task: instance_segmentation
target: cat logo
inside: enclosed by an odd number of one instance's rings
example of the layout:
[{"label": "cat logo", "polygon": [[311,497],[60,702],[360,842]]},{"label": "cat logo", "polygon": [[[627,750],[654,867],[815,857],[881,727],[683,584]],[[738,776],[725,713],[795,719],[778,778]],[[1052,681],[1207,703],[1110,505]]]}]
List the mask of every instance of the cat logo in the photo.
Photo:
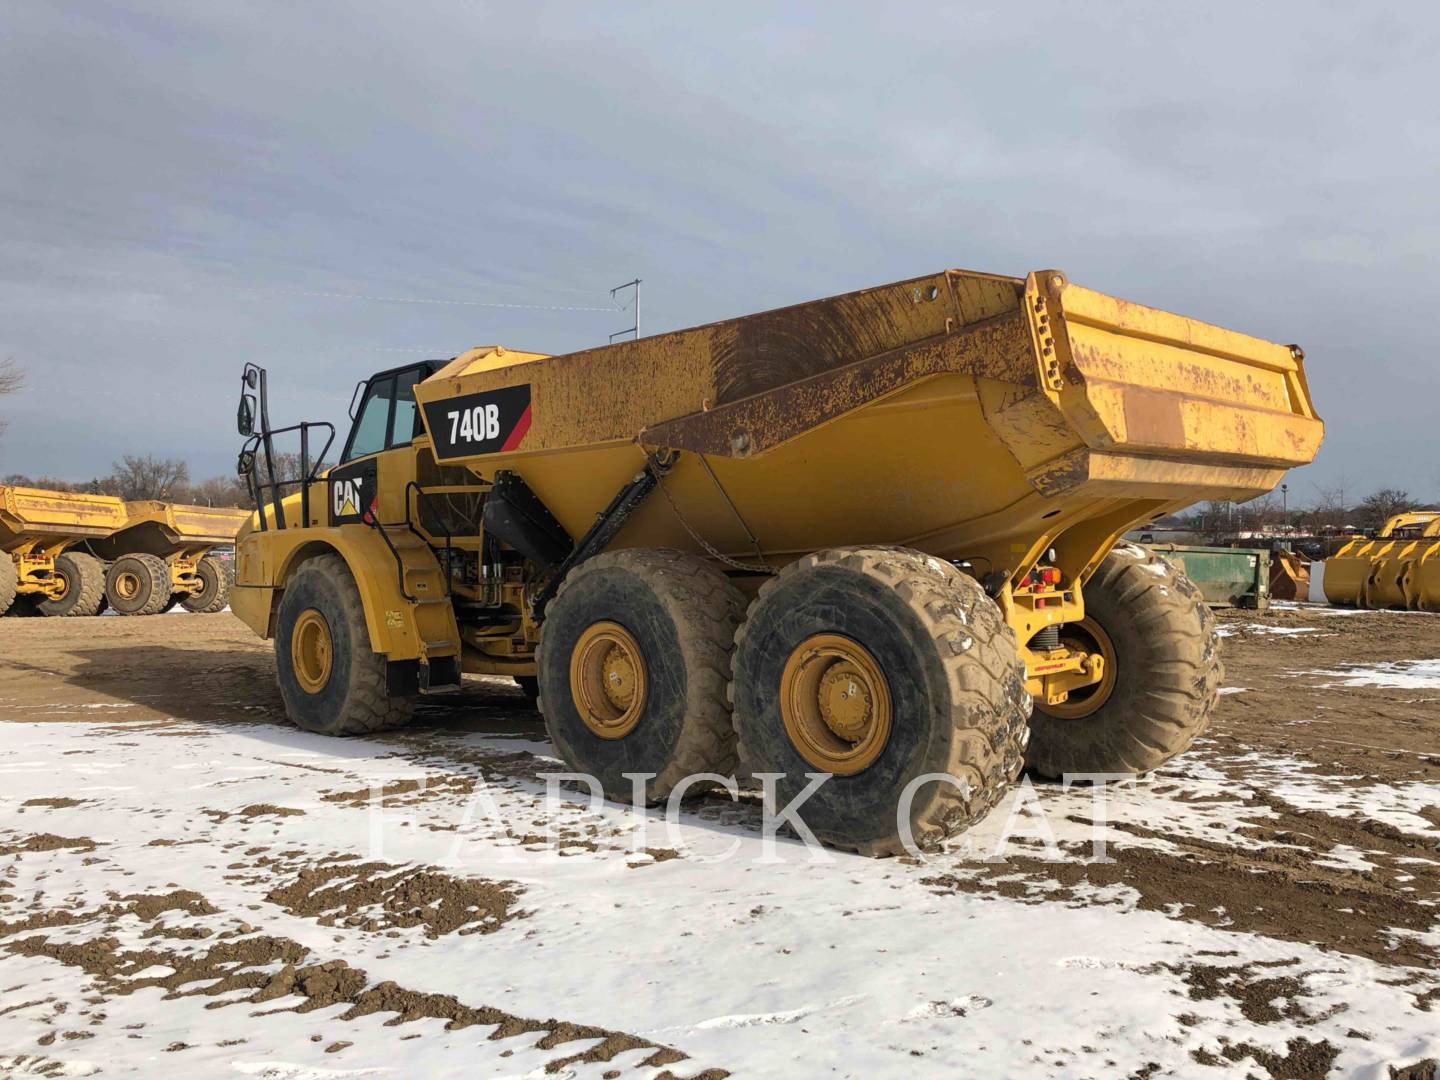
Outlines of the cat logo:
[{"label": "cat logo", "polygon": [[362,477],[356,477],[332,483],[332,510],[336,519],[361,515],[362,499]]},{"label": "cat logo", "polygon": [[374,492],[378,491],[378,477],[376,461],[373,457],[344,464],[330,473],[329,478],[330,494],[328,504],[331,525],[363,523],[370,524],[366,519],[374,504]]}]

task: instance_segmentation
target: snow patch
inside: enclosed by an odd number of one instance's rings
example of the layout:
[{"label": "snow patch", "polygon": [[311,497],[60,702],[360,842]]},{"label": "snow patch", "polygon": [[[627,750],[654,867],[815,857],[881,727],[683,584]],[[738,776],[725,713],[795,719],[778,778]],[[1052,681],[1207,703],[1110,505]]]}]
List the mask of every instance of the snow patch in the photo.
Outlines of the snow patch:
[{"label": "snow patch", "polygon": [[1440,689],[1440,659],[1383,662],[1372,666],[1348,665],[1336,669],[1290,672],[1297,675],[1306,675],[1339,680],[1321,685],[1328,687],[1349,687],[1370,686],[1392,689]]},{"label": "snow patch", "polygon": [[1262,623],[1239,623],[1220,626],[1217,632],[1218,636],[1223,637],[1233,636],[1241,632],[1245,632],[1260,635],[1268,635],[1287,636],[1319,632],[1318,628],[1308,627],[1292,627],[1266,624]]},{"label": "snow patch", "polygon": [[792,1010],[766,1013],[736,1014],[713,1017],[694,1024],[695,1030],[724,1030],[774,1024],[791,1024],[815,1013],[855,1003],[862,1000],[862,996],[849,996],[829,1003],[803,1006]]},{"label": "snow patch", "polygon": [[917,1006],[905,1014],[901,1022],[911,1022],[941,1018],[962,1018],[973,1012],[990,1007],[993,1003],[991,999],[978,995],[970,995],[950,1000],[930,1001]]},{"label": "snow patch", "polygon": [[1145,572],[1162,579],[1169,579],[1173,572],[1173,567],[1163,561],[1158,559],[1137,564],[1138,568]]}]

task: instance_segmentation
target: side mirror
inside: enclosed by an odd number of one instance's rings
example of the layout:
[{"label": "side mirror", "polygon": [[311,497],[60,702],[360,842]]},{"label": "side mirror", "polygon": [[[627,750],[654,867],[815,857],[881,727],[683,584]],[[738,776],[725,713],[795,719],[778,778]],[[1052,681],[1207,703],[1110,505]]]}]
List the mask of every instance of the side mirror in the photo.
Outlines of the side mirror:
[{"label": "side mirror", "polygon": [[254,467],[255,459],[255,452],[248,450],[241,452],[237,460],[237,475],[245,477],[250,476]]},{"label": "side mirror", "polygon": [[252,364],[247,364],[244,370],[243,379],[246,385],[252,390],[256,388],[258,379],[258,368]]},{"label": "side mirror", "polygon": [[237,431],[243,437],[250,437],[254,431],[254,415],[255,399],[253,395],[242,393],[237,410]]}]

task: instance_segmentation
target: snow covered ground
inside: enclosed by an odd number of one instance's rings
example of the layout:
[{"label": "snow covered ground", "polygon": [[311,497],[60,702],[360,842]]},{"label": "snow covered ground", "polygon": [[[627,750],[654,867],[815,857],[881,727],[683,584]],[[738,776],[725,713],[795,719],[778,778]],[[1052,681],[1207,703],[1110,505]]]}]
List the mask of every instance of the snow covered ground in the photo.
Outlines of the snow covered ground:
[{"label": "snow covered ground", "polygon": [[[44,715],[7,725],[0,764],[6,798],[0,809],[0,911],[8,954],[0,964],[0,1045],[64,1065],[64,1075],[150,1073],[169,1067],[268,1077],[375,1075],[535,1075],[602,1042],[601,1036],[546,1045],[556,1021],[599,1027],[643,1043],[606,1060],[562,1065],[560,1075],[695,1073],[715,1067],[746,1076],[968,1074],[1128,1075],[1143,1068],[1211,1071],[1199,1062],[1293,1057],[1293,1040],[1338,1051],[1331,1064],[1346,1074],[1440,1054],[1440,1025],[1412,1002],[1436,980],[1352,956],[1140,909],[1127,889],[1096,890],[1088,902],[1045,902],[953,887],[997,852],[1042,857],[1047,828],[1067,860],[1093,856],[1095,841],[1170,847],[1176,838],[1213,836],[1253,809],[1203,752],[1188,760],[1182,781],[1144,781],[1114,796],[1106,816],[1147,826],[1147,837],[1092,826],[1093,792],[1023,788],[956,851],[924,864],[815,853],[782,838],[770,857],[746,810],[711,801],[667,835],[664,820],[547,789],[537,774],[561,768],[541,742],[484,733],[335,743],[274,725],[117,724],[115,710],[95,710],[92,723],[47,723]],[[283,992],[257,1004],[254,990],[284,968],[338,962],[363,972],[364,987],[390,981],[411,995],[452,995],[461,1004],[551,1025],[497,1039],[505,1019],[447,1030],[444,1010],[393,1027],[397,1014],[338,993]],[[457,912],[447,889],[348,892],[373,883],[355,865],[379,863],[381,880],[424,866],[448,880],[504,884],[509,900],[466,904]],[[1304,769],[1272,760],[1257,777],[1295,802],[1335,800]],[[1386,791],[1396,807],[1440,803],[1440,791]],[[235,955],[195,965],[195,980],[174,984],[175,971],[222,945]],[[657,1045],[689,1057],[646,1066]],[[1440,829],[1416,817],[1404,824],[1440,842]],[[44,950],[16,947],[43,934]],[[1006,831],[1033,837],[1002,844]]]}]

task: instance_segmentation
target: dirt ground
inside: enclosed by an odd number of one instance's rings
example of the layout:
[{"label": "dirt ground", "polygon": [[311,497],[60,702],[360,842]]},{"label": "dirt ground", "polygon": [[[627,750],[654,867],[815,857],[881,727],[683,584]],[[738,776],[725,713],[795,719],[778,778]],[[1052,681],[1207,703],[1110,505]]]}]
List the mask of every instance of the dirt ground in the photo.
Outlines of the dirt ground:
[{"label": "dirt ground", "polygon": [[[524,972],[506,973],[536,1009],[476,995],[475,979],[424,986],[380,978],[393,949],[465,940],[468,949],[536,934],[538,885],[496,876],[454,875],[409,860],[369,859],[335,841],[332,855],[306,839],[323,814],[356,814],[371,798],[355,741],[294,743],[275,688],[272,650],[229,615],[72,620],[0,619],[0,749],[7,725],[56,725],[53,781],[36,775],[33,751],[0,770],[27,780],[0,796],[0,1032],[43,1031],[31,1044],[0,1037],[0,1070],[75,1076],[76,1048],[111,1031],[119,1000],[153,989],[170,999],[209,994],[216,1004],[273,1002],[299,1017],[318,1009],[353,1025],[374,1012],[452,1032],[488,1024],[492,1041],[527,1036],[514,1067],[573,1076],[749,1074],[709,1034],[720,1022],[621,1030],[540,978],[526,993]],[[1036,849],[994,863],[962,856],[927,867],[885,864],[886,889],[913,889],[930,914],[1002,910],[1121,909],[1202,934],[1209,947],[1133,970],[1167,980],[1173,1033],[1131,1061],[1080,1029],[1066,1046],[1009,1049],[1011,1063],[1057,1074],[1219,1075],[1232,1066],[1262,1077],[1318,1076],[1406,1062],[1404,1047],[1430,1048],[1417,1032],[1440,1031],[1440,670],[1440,617],[1288,607],[1263,613],[1222,611],[1227,692],[1197,749],[1148,781],[1143,800],[1109,808],[1110,861],[1053,861]],[[551,761],[540,721],[506,680],[487,680],[422,711],[413,728],[368,742],[417,771],[383,790],[386,801],[421,811],[471,793],[480,768],[528,791]],[[117,772],[165,744],[195,756],[191,775],[204,791],[193,803],[127,801],[103,771],[77,785],[66,762],[93,761]],[[628,855],[613,829],[562,827],[562,853],[659,875],[691,860],[660,844]],[[1355,992],[1320,1010],[1316,958],[1339,958],[1394,998],[1381,1011],[1392,1026],[1339,1016]],[[235,796],[209,777],[198,741],[232,734],[258,747],[230,780]],[[254,1020],[170,1042],[162,1054],[255,1044]],[[222,843],[223,855],[206,873],[254,902],[227,911],[219,887],[201,889],[182,869]],[[1076,828],[1091,826],[1088,798],[1036,783],[1042,802]],[[119,883],[130,871],[109,863],[123,842],[163,859],[154,882]],[[696,819],[723,838],[754,830],[744,809],[719,799]],[[322,1050],[361,1067],[350,1028],[307,1036]],[[34,974],[60,967],[87,981],[83,999],[42,987]],[[894,1043],[895,1053],[946,1061],[942,1040]],[[384,946],[338,948],[303,927],[373,940]],[[935,1015],[962,1016],[978,1007],[939,1003]],[[245,768],[265,770],[268,787],[247,787]],[[84,883],[86,867],[112,874],[101,888]],[[840,878],[872,874],[847,855]],[[539,837],[517,827],[506,834],[522,848]],[[123,1034],[147,1040],[148,1013]],[[433,833],[456,827],[416,818]],[[83,1059],[105,1073],[105,1053]]]}]

